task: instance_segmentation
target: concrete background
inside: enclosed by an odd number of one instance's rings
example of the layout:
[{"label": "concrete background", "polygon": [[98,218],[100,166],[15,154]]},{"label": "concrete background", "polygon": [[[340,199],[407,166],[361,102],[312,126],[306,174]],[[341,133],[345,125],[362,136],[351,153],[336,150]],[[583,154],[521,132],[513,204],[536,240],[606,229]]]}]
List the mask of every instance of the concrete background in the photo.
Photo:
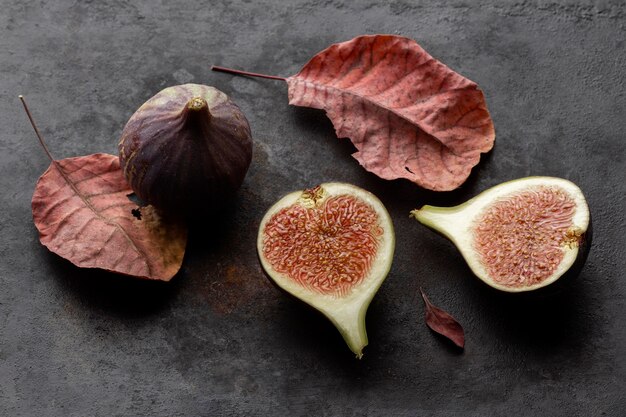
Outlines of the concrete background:
[{"label": "concrete background", "polygon": [[[359,1],[317,0],[290,2],[237,0],[220,2],[64,1],[0,2],[0,225],[0,416],[194,416],[198,415],[437,416],[626,416],[625,201],[626,186],[625,133],[626,4],[622,1]],[[181,273],[169,284],[142,282],[97,271],[79,270],[41,246],[31,218],[30,201],[36,180],[48,165],[16,97],[23,93],[56,158],[115,151],[121,129],[137,107],[162,88],[185,82],[209,83],[230,94],[248,116],[255,139],[254,161],[234,209],[207,232],[193,231]],[[331,124],[321,111],[289,107],[283,82],[234,77],[209,71],[212,63],[284,76],[294,74],[311,56],[332,43],[371,33],[401,34],[415,39],[430,53],[483,88],[497,131],[496,145],[459,190],[440,194],[426,192],[406,181],[384,181],[364,171],[351,157],[352,145],[336,139]],[[331,324],[274,289],[262,274],[255,253],[256,228],[265,210],[284,193],[332,180],[355,183],[377,194],[390,209],[397,231],[397,250],[392,271],[368,310],[369,345],[361,362],[354,359]],[[594,244],[583,272],[566,290],[552,298],[528,301],[500,297],[474,279],[453,245],[408,218],[408,211],[423,204],[454,205],[497,183],[529,175],[555,175],[575,181],[587,195],[594,219]],[[461,354],[428,330],[423,321],[423,305],[415,294],[421,285],[433,301],[456,316],[466,329],[467,349]]]}]

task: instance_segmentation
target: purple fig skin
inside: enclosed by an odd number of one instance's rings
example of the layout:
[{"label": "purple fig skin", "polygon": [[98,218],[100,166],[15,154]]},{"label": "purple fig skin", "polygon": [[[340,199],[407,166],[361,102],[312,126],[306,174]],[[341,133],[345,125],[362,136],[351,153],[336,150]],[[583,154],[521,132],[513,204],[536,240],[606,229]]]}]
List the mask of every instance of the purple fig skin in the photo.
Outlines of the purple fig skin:
[{"label": "purple fig skin", "polygon": [[121,165],[127,180],[140,199],[170,215],[190,218],[218,209],[236,193],[242,183],[252,160],[252,141],[250,127],[243,113],[226,95],[213,87],[195,84],[185,84],[164,89],[144,103],[128,121],[122,133],[118,146]]}]

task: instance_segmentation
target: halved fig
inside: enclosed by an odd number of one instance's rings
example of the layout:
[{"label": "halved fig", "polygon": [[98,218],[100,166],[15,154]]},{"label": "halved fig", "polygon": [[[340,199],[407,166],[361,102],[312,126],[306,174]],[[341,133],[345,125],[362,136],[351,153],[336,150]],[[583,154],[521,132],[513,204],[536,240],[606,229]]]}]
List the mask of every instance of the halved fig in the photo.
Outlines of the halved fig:
[{"label": "halved fig", "polygon": [[261,221],[257,243],[257,248],[261,263],[268,276],[282,289],[320,311],[337,327],[351,350],[361,359],[363,349],[368,343],[365,325],[365,315],[370,302],[390,270],[395,246],[395,237],[391,218],[381,201],[371,193],[350,184],[338,183],[326,183],[310,189],[291,193],[282,198],[270,208]]},{"label": "halved fig", "polygon": [[447,208],[443,207],[425,206],[410,213],[418,221],[439,232],[454,243],[475,275],[493,288],[512,293],[531,291],[553,284],[574,266],[582,266],[586,258],[591,241],[591,222],[589,209],[582,191],[573,183],[564,179],[549,177],[528,177],[504,183],[487,190],[459,206]]}]

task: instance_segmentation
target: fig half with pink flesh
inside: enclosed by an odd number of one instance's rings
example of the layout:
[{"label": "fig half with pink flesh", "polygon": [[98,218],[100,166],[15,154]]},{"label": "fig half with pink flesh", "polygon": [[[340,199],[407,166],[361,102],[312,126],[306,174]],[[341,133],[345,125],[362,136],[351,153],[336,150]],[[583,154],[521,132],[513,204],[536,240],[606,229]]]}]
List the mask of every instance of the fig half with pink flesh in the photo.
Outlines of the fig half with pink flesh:
[{"label": "fig half with pink flesh", "polygon": [[443,207],[425,206],[410,213],[421,223],[441,233],[455,244],[475,275],[491,287],[502,291],[514,293],[532,291],[551,285],[565,275],[572,268],[584,264],[591,241],[591,220],[588,205],[580,188],[568,180],[550,177],[528,177],[500,184],[455,207]]},{"label": "fig half with pink flesh", "polygon": [[352,351],[361,359],[363,349],[368,343],[365,325],[365,317],[368,306],[390,270],[395,246],[395,237],[391,218],[381,201],[371,193],[353,185],[341,183],[327,183],[307,190],[294,192],[285,196],[271,207],[261,221],[257,243],[258,252],[262,266],[271,280],[282,289],[321,312],[335,325]]}]

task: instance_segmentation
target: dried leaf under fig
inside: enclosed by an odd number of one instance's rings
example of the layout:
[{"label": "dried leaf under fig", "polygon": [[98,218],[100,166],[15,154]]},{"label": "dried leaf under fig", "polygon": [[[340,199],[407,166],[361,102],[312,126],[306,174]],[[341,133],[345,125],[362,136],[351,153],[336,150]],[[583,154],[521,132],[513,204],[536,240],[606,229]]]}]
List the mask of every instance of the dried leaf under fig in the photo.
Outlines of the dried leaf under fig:
[{"label": "dried leaf under fig", "polygon": [[139,208],[127,197],[134,192],[125,180],[117,156],[105,154],[95,154],[86,156],[70,158],[53,161],[47,171],[42,175],[37,183],[32,200],[32,209],[34,221],[39,233],[41,243],[50,250],[79,267],[100,269],[141,278],[168,281],[177,273],[181,266],[186,245],[187,231],[185,226],[176,222],[164,221],[152,206]]},{"label": "dried leaf under fig", "polygon": [[563,179],[550,177],[529,177],[503,183],[487,190],[457,207],[443,207],[425,206],[410,213],[418,221],[439,232],[452,241],[459,250],[475,275],[490,286],[502,291],[515,293],[536,290],[553,284],[569,271],[577,272],[586,259],[591,241],[591,219],[588,206],[581,189],[571,182]]},{"label": "dried leaf under fig", "polygon": [[186,245],[187,227],[177,222],[164,221],[160,214],[151,206],[141,208],[129,198],[134,194],[123,176],[118,157],[102,153],[58,160],[53,157],[37,127],[24,98],[20,95],[21,102],[43,150],[51,161],[50,166],[37,182],[32,200],[32,212],[34,221],[39,233],[41,243],[51,251],[68,260],[79,267],[100,269],[141,278],[168,281],[177,273],[181,266]]},{"label": "dried leaf under fig", "polygon": [[337,327],[351,350],[361,359],[363,349],[368,343],[365,325],[365,315],[370,302],[389,272],[395,247],[395,238],[391,218],[380,200],[370,193],[353,185],[338,183],[327,183],[307,190],[294,192],[282,198],[270,208],[261,221],[257,243],[257,248],[261,263],[268,276],[282,289],[321,312]]}]

